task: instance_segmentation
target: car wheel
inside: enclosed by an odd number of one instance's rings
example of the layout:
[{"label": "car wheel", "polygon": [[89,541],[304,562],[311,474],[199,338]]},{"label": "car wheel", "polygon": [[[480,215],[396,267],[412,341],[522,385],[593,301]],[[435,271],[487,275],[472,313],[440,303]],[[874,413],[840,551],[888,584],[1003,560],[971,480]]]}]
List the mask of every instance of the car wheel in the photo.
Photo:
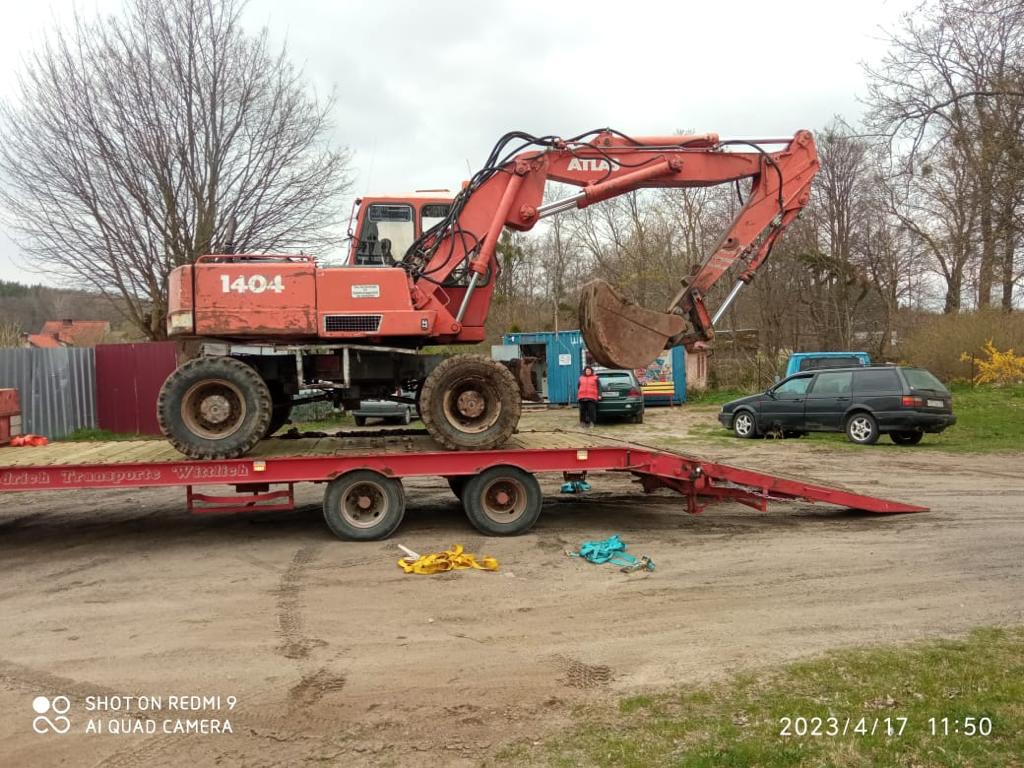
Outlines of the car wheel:
[{"label": "car wheel", "polygon": [[407,407],[404,410],[401,421],[402,424],[407,426],[412,423],[412,418],[411,409]]},{"label": "car wheel", "polygon": [[862,445],[871,445],[877,442],[879,435],[878,427],[876,419],[870,414],[865,412],[859,412],[852,415],[848,420],[846,426],[846,432],[849,440],[854,443]]},{"label": "car wheel", "polygon": [[644,423],[644,415],[641,411],[641,413],[635,414],[632,418],[632,422],[635,424],[640,424]]},{"label": "car wheel", "polygon": [[904,431],[891,432],[890,435],[892,442],[898,445],[916,445],[921,442],[923,435],[922,431],[912,430]]},{"label": "car wheel", "polygon": [[354,416],[354,421],[356,426],[361,427],[365,426],[367,420],[365,416]]},{"label": "car wheel", "polygon": [[732,427],[734,432],[737,437],[749,439],[756,437],[756,424],[754,416],[750,411],[743,410],[734,415]]}]

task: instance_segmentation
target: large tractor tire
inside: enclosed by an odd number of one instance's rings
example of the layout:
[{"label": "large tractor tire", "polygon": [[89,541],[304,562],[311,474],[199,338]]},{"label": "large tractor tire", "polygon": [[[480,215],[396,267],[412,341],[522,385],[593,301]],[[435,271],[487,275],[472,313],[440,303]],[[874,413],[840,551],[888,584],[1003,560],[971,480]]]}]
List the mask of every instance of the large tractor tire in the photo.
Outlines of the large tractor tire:
[{"label": "large tractor tire", "polygon": [[292,408],[291,396],[285,393],[280,382],[269,382],[268,387],[271,394],[272,404],[272,411],[270,420],[264,437],[270,437],[282,428],[290,419]]},{"label": "large tractor tire", "polygon": [[253,368],[236,359],[228,357],[200,357],[184,363],[167,378],[160,391],[157,404],[158,420],[162,431],[174,447],[187,456],[198,459],[216,459],[235,458],[246,454],[267,434],[273,412],[273,404],[270,392],[265,382]]},{"label": "large tractor tire", "polygon": [[516,430],[521,413],[521,399],[518,384],[510,371],[499,363],[477,355],[456,355],[445,360],[428,375],[420,391],[420,416],[430,435],[445,448],[451,450],[488,450],[502,446]]}]

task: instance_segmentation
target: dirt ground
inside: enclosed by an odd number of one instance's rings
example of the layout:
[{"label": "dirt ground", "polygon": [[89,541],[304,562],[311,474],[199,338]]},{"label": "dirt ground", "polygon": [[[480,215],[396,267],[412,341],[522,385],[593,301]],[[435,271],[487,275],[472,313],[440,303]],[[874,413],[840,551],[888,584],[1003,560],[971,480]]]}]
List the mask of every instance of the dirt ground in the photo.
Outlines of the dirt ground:
[{"label": "dirt ground", "polygon": [[[858,491],[929,505],[932,512],[898,516],[858,514],[801,504],[778,504],[766,515],[729,503],[690,518],[672,495],[641,496],[623,476],[594,475],[592,492],[579,498],[558,495],[559,477],[545,480],[545,511],[532,534],[512,539],[486,539],[471,529],[443,480],[407,482],[410,511],[392,541],[360,544],[335,541],[319,519],[320,489],[304,488],[299,513],[190,518],[179,489],[0,495],[0,766],[392,765],[423,757],[435,765],[478,765],[510,741],[533,742],[566,722],[574,704],[685,682],[697,682],[846,645],[897,642],[958,633],[974,625],[1024,623],[1024,456],[954,456],[913,450],[847,450],[796,440],[741,445],[707,440],[686,444],[686,451],[738,464],[841,483]],[[398,542],[424,553],[457,543],[501,561],[499,573],[465,571],[429,577],[404,575],[396,565]],[[565,549],[619,533],[633,553],[651,555],[658,570],[632,574],[566,557]],[[647,425],[604,428],[649,443],[684,439],[689,424],[714,418],[712,409],[648,410]],[[146,719],[230,719],[232,734],[87,734],[89,719],[131,728]],[[33,733],[33,696],[68,696],[72,729],[66,735]],[[161,696],[162,711],[88,711],[90,697]],[[170,696],[222,696],[200,712],[170,710]],[[528,413],[523,426],[572,425],[572,412]]]}]

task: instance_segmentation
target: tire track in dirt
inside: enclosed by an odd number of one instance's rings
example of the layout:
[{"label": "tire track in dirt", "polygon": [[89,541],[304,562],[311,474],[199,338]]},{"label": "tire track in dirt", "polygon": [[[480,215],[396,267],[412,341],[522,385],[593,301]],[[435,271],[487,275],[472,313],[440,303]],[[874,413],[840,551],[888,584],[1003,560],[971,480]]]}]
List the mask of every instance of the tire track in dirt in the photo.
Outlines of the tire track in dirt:
[{"label": "tire track in dirt", "polygon": [[[122,692],[110,688],[44,672],[5,660],[0,659],[0,688],[31,695],[66,696],[74,703],[82,703],[87,696],[119,696]],[[95,768],[130,768],[153,765],[152,759],[177,741],[174,736],[163,734],[147,738],[140,744],[116,751],[95,764]],[[135,719],[145,718],[149,713],[130,713],[124,717]],[[71,717],[76,712],[72,708]]]},{"label": "tire track in dirt", "polygon": [[15,692],[23,692],[51,697],[62,695],[68,696],[73,702],[79,699],[83,699],[88,695],[117,695],[118,692],[108,688],[41,671],[0,658],[0,688]]},{"label": "tire track in dirt", "polygon": [[[236,731],[283,747],[311,738],[307,731],[311,718],[306,718],[306,729],[289,727],[296,708],[312,706],[330,690],[340,690],[346,679],[334,680],[324,668],[317,671],[303,675],[298,683],[285,692],[276,686],[249,692],[246,698],[252,702],[262,701],[269,704],[274,700],[284,699],[286,712],[265,714],[251,711],[234,718]],[[275,593],[276,634],[280,641],[275,652],[302,664],[313,648],[326,645],[324,641],[308,636],[302,613],[302,597],[305,579],[324,545],[318,543],[303,546],[296,551],[281,577]],[[175,765],[180,762],[165,753],[172,747],[182,745],[174,735],[158,734],[136,745],[128,746],[97,764],[96,768],[138,768],[157,765]],[[289,765],[289,759],[278,762],[271,759],[266,765]],[[243,750],[246,760],[254,756],[247,750]],[[264,563],[252,563],[262,567]]]},{"label": "tire track in dirt", "polygon": [[277,633],[281,641],[277,651],[287,659],[298,660],[308,658],[311,648],[326,645],[324,641],[307,636],[302,613],[302,594],[306,572],[310,565],[319,554],[323,544],[309,544],[297,550],[281,579],[277,591],[276,607],[278,627]]}]

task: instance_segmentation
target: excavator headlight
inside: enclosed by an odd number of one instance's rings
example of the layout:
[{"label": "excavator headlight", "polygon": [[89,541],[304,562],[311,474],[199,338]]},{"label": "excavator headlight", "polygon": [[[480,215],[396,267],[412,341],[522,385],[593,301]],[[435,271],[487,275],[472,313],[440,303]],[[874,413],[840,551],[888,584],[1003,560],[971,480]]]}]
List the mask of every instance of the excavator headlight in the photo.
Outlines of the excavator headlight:
[{"label": "excavator headlight", "polygon": [[194,326],[194,316],[192,311],[183,311],[170,314],[167,321],[167,328],[169,335],[173,335],[177,333],[191,333]]}]

